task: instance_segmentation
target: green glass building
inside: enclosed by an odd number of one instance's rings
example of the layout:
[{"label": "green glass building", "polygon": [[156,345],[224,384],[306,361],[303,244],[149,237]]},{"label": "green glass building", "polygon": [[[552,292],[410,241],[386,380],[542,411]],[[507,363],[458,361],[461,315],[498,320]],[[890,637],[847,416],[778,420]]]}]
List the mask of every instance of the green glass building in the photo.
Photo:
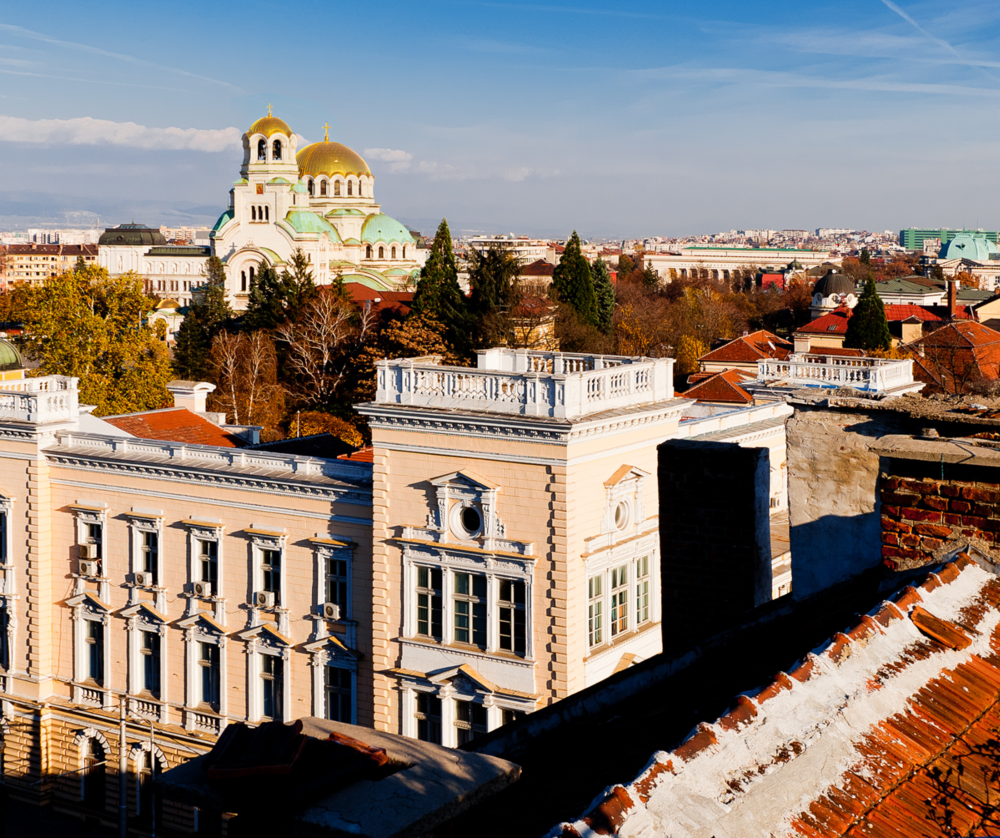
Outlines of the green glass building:
[{"label": "green glass building", "polygon": [[940,239],[942,247],[959,235],[977,233],[985,236],[987,240],[995,244],[998,242],[998,232],[992,231],[956,229],[949,228],[931,229],[910,228],[900,231],[899,240],[901,246],[908,250],[922,251],[925,239]]}]

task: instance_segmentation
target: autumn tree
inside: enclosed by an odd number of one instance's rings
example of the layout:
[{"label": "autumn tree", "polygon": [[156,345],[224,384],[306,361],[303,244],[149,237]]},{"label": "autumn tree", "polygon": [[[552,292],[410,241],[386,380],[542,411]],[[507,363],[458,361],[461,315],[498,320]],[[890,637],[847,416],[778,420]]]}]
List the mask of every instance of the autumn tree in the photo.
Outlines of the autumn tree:
[{"label": "autumn tree", "polygon": [[472,345],[468,306],[458,282],[458,273],[452,245],[452,240],[447,220],[443,219],[439,226],[426,262],[421,270],[412,306],[412,315],[418,317],[427,316],[443,326],[449,344],[464,354],[470,353]]},{"label": "autumn tree", "polygon": [[623,278],[631,274],[635,267],[634,261],[627,254],[621,254],[618,259],[616,269],[619,279]]},{"label": "autumn tree", "polygon": [[40,363],[39,373],[79,377],[80,401],[95,406],[95,416],[111,415],[159,408],[170,404],[172,400],[164,387],[173,377],[163,337],[163,326],[154,327],[147,318],[155,302],[143,293],[143,278],[132,272],[110,277],[104,268],[88,265],[84,269],[48,279],[38,286],[26,286],[19,291],[20,319],[25,328],[24,351]]},{"label": "autumn tree", "polygon": [[615,302],[615,296],[608,266],[602,259],[598,258],[591,269],[595,296],[596,316],[596,327],[606,334],[610,333],[612,326]]},{"label": "autumn tree", "polygon": [[225,269],[218,256],[210,256],[204,270],[205,282],[195,293],[193,301],[176,335],[174,354],[174,369],[178,378],[189,380],[202,380],[209,376],[209,355],[213,338],[234,316],[226,298]]},{"label": "autumn tree", "polygon": [[209,369],[217,388],[209,397],[209,406],[213,411],[224,412],[229,423],[241,425],[257,425],[263,428],[262,439],[271,440],[281,438],[279,426],[284,415],[285,393],[277,378],[277,358],[274,342],[270,334],[263,329],[252,332],[230,332],[223,329],[214,337],[209,358]]},{"label": "autumn tree", "polygon": [[877,293],[874,280],[869,277],[849,320],[843,346],[868,351],[877,349],[886,350],[891,347],[891,337],[883,303]]},{"label": "autumn tree", "polygon": [[581,250],[581,243],[577,232],[573,231],[560,260],[554,271],[551,289],[557,300],[572,309],[583,322],[595,326],[597,322],[597,316],[593,277],[588,263]]}]

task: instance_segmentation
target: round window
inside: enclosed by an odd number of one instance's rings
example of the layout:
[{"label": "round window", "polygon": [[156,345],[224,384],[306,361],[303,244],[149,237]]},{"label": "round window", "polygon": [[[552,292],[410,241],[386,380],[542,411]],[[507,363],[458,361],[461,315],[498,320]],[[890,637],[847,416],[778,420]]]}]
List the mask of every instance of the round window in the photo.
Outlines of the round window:
[{"label": "round window", "polygon": [[620,501],[616,507],[614,517],[615,525],[617,529],[621,530],[626,528],[629,522],[630,514],[629,504],[625,501]]},{"label": "round window", "polygon": [[453,531],[462,538],[474,538],[480,534],[483,524],[482,516],[480,510],[474,506],[468,505],[457,505],[453,508],[451,519]]},{"label": "round window", "polygon": [[472,533],[478,532],[481,527],[481,519],[479,511],[472,507],[464,507],[461,512],[461,521],[463,526],[467,532]]}]

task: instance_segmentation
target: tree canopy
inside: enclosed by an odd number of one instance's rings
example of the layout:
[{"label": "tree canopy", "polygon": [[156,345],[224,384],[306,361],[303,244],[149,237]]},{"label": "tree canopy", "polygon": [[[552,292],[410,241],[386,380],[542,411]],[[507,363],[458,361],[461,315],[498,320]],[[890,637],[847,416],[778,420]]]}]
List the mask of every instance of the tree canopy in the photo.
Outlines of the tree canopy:
[{"label": "tree canopy", "polygon": [[561,259],[553,274],[552,290],[558,301],[572,308],[585,323],[597,325],[597,312],[594,289],[594,284],[590,266],[581,251],[581,243],[577,232],[573,231]]},{"label": "tree canopy", "polygon": [[614,288],[611,282],[610,271],[606,263],[600,257],[591,268],[595,296],[596,318],[596,326],[605,334],[610,333],[612,327],[615,302]]},{"label": "tree canopy", "polygon": [[133,272],[110,277],[105,269],[90,264],[83,269],[45,280],[41,285],[20,287],[18,306],[25,329],[24,348],[28,355],[40,362],[40,373],[79,377],[80,402],[95,405],[95,415],[104,416],[159,408],[171,404],[171,397],[164,387],[173,377],[162,335],[147,319],[156,301],[144,295],[142,278]]},{"label": "tree canopy", "polygon": [[475,319],[474,344],[479,347],[495,345],[511,345],[513,337],[513,314],[521,296],[519,285],[520,263],[516,255],[509,250],[491,245],[484,254],[470,248],[468,256],[469,279],[472,291],[469,306],[471,313]]},{"label": "tree canopy", "polygon": [[242,327],[247,330],[273,329],[287,320],[295,320],[315,296],[317,291],[310,264],[300,247],[291,258],[291,272],[286,268],[279,274],[275,269],[261,261],[249,289],[247,310],[242,319]]},{"label": "tree canopy", "polygon": [[176,335],[174,354],[174,368],[178,378],[190,380],[205,380],[209,374],[209,356],[213,337],[232,320],[233,314],[226,297],[224,265],[216,255],[207,259],[204,285],[196,291],[193,301]]},{"label": "tree canopy", "polygon": [[883,303],[878,295],[874,281],[870,275],[849,321],[844,341],[844,347],[861,349],[867,352],[875,350],[888,350],[891,346],[891,337]]},{"label": "tree canopy", "polygon": [[472,348],[471,324],[466,300],[459,285],[457,266],[453,251],[451,234],[446,219],[442,219],[435,235],[429,256],[421,271],[413,301],[412,310],[414,316],[426,316],[443,326],[445,339],[464,354],[468,354]]}]

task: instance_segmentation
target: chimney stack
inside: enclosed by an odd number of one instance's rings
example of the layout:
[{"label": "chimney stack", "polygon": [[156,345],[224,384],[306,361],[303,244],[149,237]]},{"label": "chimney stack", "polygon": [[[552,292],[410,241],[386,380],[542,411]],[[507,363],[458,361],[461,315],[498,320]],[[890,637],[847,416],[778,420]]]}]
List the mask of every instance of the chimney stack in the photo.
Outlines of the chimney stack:
[{"label": "chimney stack", "polygon": [[957,306],[957,289],[959,284],[959,280],[955,279],[948,280],[948,315],[949,319],[954,319],[956,314]]},{"label": "chimney stack", "polygon": [[172,394],[175,407],[188,409],[197,414],[205,414],[207,410],[207,396],[216,389],[216,385],[206,382],[198,382],[179,380],[173,380],[167,384],[166,389]]}]

